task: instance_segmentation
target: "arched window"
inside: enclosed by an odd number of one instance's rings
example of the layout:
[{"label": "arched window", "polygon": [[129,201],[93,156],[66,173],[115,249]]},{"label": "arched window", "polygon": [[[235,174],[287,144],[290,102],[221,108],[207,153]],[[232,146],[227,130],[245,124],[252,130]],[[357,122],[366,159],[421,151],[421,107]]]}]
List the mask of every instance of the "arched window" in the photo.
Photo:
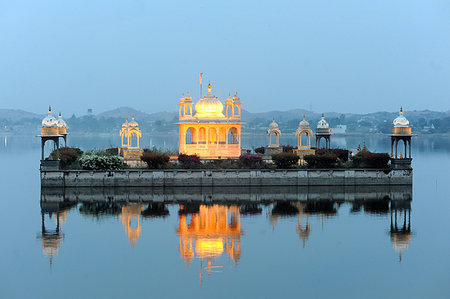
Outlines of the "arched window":
[{"label": "arched window", "polygon": [[226,142],[226,129],[222,127],[222,128],[219,129],[219,134],[218,138],[219,144],[225,144]]},{"label": "arched window", "polygon": [[191,127],[192,128],[188,128],[185,135],[186,144],[194,144],[196,143],[195,136],[195,129]]},{"label": "arched window", "polygon": [[228,132],[228,144],[237,144],[239,143],[239,139],[238,132],[237,128],[233,127],[234,128],[230,128]]},{"label": "arched window", "polygon": [[187,105],[186,110],[186,115],[192,115],[191,110],[191,106],[189,105]]},{"label": "arched window", "polygon": [[231,116],[232,114],[232,106],[227,106],[226,116],[227,114],[227,116]]},{"label": "arched window", "polygon": [[234,115],[240,115],[240,110],[239,106],[235,105],[234,108]]},{"label": "arched window", "polygon": [[185,113],[184,112],[185,107],[184,106],[180,106],[179,116],[180,114],[180,116],[184,116]]},{"label": "arched window", "polygon": [[199,130],[198,143],[201,144],[206,144],[206,131],[204,127],[201,127]]},{"label": "arched window", "polygon": [[216,128],[210,128],[209,131],[209,143],[212,144],[217,144],[217,133]]}]

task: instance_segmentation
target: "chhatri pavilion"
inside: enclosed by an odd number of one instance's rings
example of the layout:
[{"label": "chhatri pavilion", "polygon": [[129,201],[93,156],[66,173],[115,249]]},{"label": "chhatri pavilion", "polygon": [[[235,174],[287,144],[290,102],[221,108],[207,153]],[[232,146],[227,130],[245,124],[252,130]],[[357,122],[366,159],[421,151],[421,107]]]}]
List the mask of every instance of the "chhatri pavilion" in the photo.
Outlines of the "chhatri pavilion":
[{"label": "chhatri pavilion", "polygon": [[192,99],[188,93],[186,97],[183,95],[179,103],[179,139],[179,152],[185,154],[191,155],[195,154],[202,158],[207,158],[211,159],[220,158],[238,158],[241,154],[241,104],[240,99],[236,94],[232,99],[230,95],[225,103],[225,108],[221,101],[211,93],[211,85],[209,82],[207,95],[199,100],[195,105],[195,115],[194,112]]}]

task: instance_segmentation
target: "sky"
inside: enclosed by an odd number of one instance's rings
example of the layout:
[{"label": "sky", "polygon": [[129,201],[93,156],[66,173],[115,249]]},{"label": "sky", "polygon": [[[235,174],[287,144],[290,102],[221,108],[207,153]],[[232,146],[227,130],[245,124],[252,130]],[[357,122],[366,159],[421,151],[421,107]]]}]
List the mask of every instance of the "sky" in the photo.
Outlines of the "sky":
[{"label": "sky", "polygon": [[96,113],[123,106],[129,106],[148,113],[177,110],[178,100],[188,90],[195,101],[199,98],[199,73],[204,73],[204,94],[209,79],[216,96],[223,100],[231,93],[238,92],[244,109],[253,112],[301,108],[321,112],[329,111],[363,113],[379,111],[397,111],[401,105],[407,110],[450,110],[450,1],[446,0],[319,0],[273,1],[256,0],[201,1],[71,0],[60,1],[22,0],[0,1],[0,108],[23,109],[44,114],[49,104],[66,114],[85,115],[89,107]]}]

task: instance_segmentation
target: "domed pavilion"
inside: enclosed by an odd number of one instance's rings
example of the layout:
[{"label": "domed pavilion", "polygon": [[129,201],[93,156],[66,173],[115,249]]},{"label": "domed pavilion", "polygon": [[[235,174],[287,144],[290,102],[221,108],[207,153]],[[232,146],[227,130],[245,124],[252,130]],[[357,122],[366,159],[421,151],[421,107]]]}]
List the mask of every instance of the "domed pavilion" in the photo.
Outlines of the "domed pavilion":
[{"label": "domed pavilion", "polygon": [[[267,132],[268,136],[268,147],[271,148],[278,148],[279,146],[279,139],[281,135],[281,130],[279,129],[279,125],[275,122],[275,118],[272,119],[274,120],[270,123],[269,128]],[[276,140],[273,140],[273,136],[274,134],[274,139]]]},{"label": "domed pavilion", "polygon": [[319,121],[317,125],[316,132],[316,149],[320,148],[320,142],[322,138],[325,139],[325,149],[329,149],[331,145],[330,138],[331,134],[331,130],[329,126],[329,123],[325,120],[324,115],[322,112],[322,117]]},{"label": "domed pavilion", "polygon": [[[411,139],[413,135],[409,122],[403,113],[402,107],[401,106],[399,114],[394,120],[391,135],[391,163],[394,168],[402,169],[405,168],[410,168],[412,159],[411,156]],[[403,142],[404,150],[404,155],[400,152],[398,152],[398,146],[399,142]]]},{"label": "domed pavilion", "polygon": [[209,82],[207,95],[199,100],[195,105],[195,115],[194,112],[192,99],[188,93],[186,97],[183,95],[179,102],[179,141],[179,152],[190,155],[196,154],[202,158],[212,159],[223,158],[238,158],[241,153],[241,104],[240,99],[236,94],[233,98],[229,97],[226,101],[225,105],[216,97],[212,93],[211,85]]},{"label": "domed pavilion", "polygon": [[[304,149],[308,150],[311,149],[311,138],[313,134],[313,133],[310,127],[309,122],[306,121],[305,116],[306,115],[303,115],[303,119],[304,120],[300,121],[298,129],[296,131],[296,135],[298,139],[298,145],[297,147],[300,151],[300,149]],[[305,135],[306,137],[306,144],[302,144],[302,136]]]},{"label": "domed pavilion", "polygon": [[[54,117],[50,105],[49,107],[48,113],[41,123],[41,134],[36,137],[41,137],[41,169],[59,169],[59,159],[60,155],[59,150],[60,147],[59,142],[59,138],[63,138],[67,146],[67,126],[66,122],[62,118],[61,113],[59,114],[59,118]],[[57,155],[56,160],[45,160],[44,148],[47,141],[53,141],[56,151]]]}]

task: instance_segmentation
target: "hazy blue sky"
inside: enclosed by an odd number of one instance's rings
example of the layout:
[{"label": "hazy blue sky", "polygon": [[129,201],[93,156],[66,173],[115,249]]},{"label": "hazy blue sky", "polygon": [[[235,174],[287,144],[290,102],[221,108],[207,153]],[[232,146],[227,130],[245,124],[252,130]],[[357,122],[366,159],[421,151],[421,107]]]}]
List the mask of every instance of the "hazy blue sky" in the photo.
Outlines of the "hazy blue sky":
[{"label": "hazy blue sky", "polygon": [[106,0],[76,1],[0,0],[0,108],[18,108],[45,113],[48,103],[64,113],[85,114],[87,108],[93,108],[95,113],[125,105],[148,112],[175,111],[182,92],[189,90],[196,100],[199,94],[199,72],[205,73],[204,79],[212,81],[214,93],[222,99],[237,90],[243,102],[243,108],[255,112],[275,109],[310,108],[316,111],[367,112],[382,110],[396,111],[401,104],[408,110],[417,109],[450,110],[450,1],[416,0],[251,1],[128,1]]}]

